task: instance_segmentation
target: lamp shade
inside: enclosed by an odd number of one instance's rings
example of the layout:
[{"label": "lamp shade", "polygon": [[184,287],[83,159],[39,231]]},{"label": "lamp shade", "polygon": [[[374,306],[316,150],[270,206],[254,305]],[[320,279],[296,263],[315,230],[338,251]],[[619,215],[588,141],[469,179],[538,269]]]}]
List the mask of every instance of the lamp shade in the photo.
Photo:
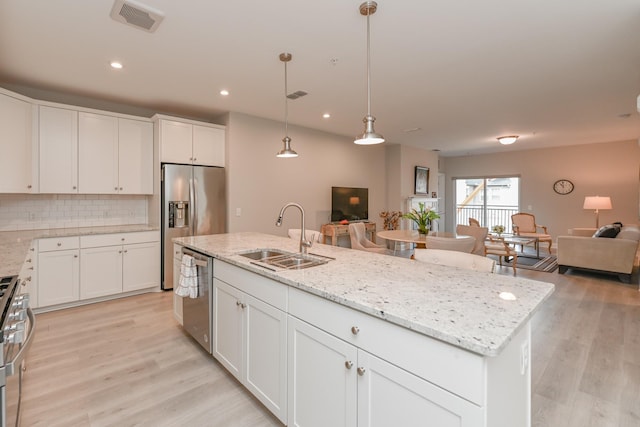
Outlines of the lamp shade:
[{"label": "lamp shade", "polygon": [[612,209],[612,205],[610,197],[606,196],[607,197],[593,196],[586,196],[584,202],[583,209],[607,210]]}]

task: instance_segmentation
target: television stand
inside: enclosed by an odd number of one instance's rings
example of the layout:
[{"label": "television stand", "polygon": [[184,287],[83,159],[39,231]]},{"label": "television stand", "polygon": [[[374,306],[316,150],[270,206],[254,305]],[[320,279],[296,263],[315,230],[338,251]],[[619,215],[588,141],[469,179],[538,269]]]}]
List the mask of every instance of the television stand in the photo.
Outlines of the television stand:
[{"label": "television stand", "polygon": [[[323,235],[323,243],[326,244],[327,242],[327,237],[331,237],[331,245],[337,246],[338,241],[338,237],[343,236],[349,236],[349,229],[348,224],[341,225],[343,224],[328,223],[321,226],[321,232]],[[376,241],[376,223],[372,222],[364,222],[366,232],[371,234],[370,240],[375,243]]]}]

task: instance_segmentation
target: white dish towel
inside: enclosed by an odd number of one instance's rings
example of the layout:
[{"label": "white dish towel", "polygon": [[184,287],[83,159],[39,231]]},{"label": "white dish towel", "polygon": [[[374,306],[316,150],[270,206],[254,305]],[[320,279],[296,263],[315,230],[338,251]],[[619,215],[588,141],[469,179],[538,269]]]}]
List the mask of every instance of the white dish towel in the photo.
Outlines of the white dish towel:
[{"label": "white dish towel", "polygon": [[179,286],[173,291],[178,295],[184,297],[197,298],[199,293],[198,290],[198,284],[197,269],[194,258],[192,256],[184,254],[182,258],[179,282]]}]

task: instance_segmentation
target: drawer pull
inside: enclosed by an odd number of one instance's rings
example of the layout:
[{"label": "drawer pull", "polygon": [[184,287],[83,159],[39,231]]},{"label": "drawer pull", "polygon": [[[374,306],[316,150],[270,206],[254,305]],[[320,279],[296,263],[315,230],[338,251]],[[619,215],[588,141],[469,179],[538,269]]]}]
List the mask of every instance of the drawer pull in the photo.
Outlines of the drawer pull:
[{"label": "drawer pull", "polygon": [[357,326],[353,326],[351,329],[351,331],[353,335],[357,335],[359,332],[359,328]]},{"label": "drawer pull", "polygon": [[57,245],[58,247],[62,246],[62,243],[58,242]]},{"label": "drawer pull", "polygon": [[238,306],[243,309],[247,308],[246,307],[246,304],[242,303],[241,301],[237,301],[236,304]]},{"label": "drawer pull", "polygon": [[363,376],[365,374],[366,370],[366,369],[362,367],[358,367],[357,370],[357,372],[359,376]]},{"label": "drawer pull", "polygon": [[346,369],[351,369],[353,365],[353,362],[351,361],[345,361],[345,365]]}]

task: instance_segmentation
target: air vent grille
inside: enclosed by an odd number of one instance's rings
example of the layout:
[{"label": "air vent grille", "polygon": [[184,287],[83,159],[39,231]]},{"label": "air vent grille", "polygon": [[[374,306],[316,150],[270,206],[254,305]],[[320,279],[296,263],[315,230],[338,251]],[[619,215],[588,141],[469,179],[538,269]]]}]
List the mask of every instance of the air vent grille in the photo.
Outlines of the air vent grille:
[{"label": "air vent grille", "polygon": [[132,0],[116,0],[111,11],[111,17],[116,21],[150,32],[154,32],[157,28],[164,17],[164,13]]},{"label": "air vent grille", "polygon": [[287,98],[294,100],[303,96],[307,95],[308,93],[304,91],[298,91],[291,93],[288,96],[287,94]]}]

